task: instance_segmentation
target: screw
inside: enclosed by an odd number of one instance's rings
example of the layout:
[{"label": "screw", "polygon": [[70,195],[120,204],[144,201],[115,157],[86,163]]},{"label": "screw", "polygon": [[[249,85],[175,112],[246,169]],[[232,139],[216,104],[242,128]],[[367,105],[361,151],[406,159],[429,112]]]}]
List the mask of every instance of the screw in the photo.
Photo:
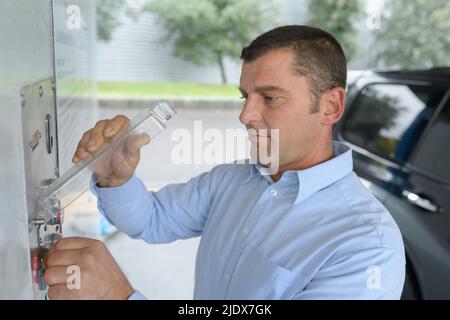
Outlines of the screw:
[{"label": "screw", "polygon": [[42,86],[39,86],[39,96],[42,97],[43,95],[43,90]]}]

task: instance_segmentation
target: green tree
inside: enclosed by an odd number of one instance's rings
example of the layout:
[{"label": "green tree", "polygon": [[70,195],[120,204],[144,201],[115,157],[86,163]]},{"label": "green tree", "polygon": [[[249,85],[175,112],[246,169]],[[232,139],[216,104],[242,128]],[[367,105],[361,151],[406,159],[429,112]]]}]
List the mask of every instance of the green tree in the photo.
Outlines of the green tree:
[{"label": "green tree", "polygon": [[114,31],[120,26],[122,25],[122,23],[119,16],[121,11],[125,12],[126,16],[135,20],[138,18],[139,14],[134,10],[130,8],[126,7],[126,0],[97,0],[96,5],[97,27],[97,35],[99,39],[106,42],[110,40]]},{"label": "green tree", "polygon": [[391,67],[412,68],[423,68],[450,65],[450,54],[450,2],[447,0],[388,0],[381,21],[381,29],[375,32],[375,40],[373,44],[373,53],[372,61],[376,67],[380,67],[387,66]]},{"label": "green tree", "polygon": [[228,83],[224,64],[224,58],[238,59],[242,48],[246,45],[265,28],[272,25],[275,21],[272,17],[276,16],[276,2],[268,0],[173,0],[157,1],[149,1],[143,10],[155,13],[164,27],[166,33],[160,40],[173,43],[175,56],[199,65],[217,64],[220,68],[222,83]]},{"label": "green tree", "polygon": [[316,27],[320,28],[330,33],[336,38],[343,48],[345,54],[348,61],[350,61],[356,57],[358,49],[358,32],[355,25],[358,20],[362,17],[362,9],[359,0],[308,0],[308,8],[309,14],[307,24]]}]

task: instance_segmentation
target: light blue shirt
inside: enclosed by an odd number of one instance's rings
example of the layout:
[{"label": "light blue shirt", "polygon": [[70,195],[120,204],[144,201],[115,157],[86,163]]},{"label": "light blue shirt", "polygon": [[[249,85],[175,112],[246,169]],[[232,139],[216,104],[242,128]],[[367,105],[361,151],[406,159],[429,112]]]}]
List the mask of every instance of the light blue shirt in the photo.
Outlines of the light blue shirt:
[{"label": "light blue shirt", "polygon": [[[185,183],[168,185],[156,192],[149,192],[141,181],[135,176],[122,186],[111,188],[91,187],[98,198],[98,206],[103,215],[120,230],[132,237],[142,239],[150,243],[167,243],[175,240],[201,236],[196,262],[194,299],[399,299],[403,288],[405,273],[405,258],[402,237],[395,222],[387,210],[364,186],[353,171],[351,149],[334,141],[334,158],[304,170],[292,170],[284,172],[280,180],[275,183],[269,175],[264,175],[263,168],[253,164],[226,164],[217,166],[210,171],[193,178]],[[137,290],[130,298],[135,299],[144,298]]]}]

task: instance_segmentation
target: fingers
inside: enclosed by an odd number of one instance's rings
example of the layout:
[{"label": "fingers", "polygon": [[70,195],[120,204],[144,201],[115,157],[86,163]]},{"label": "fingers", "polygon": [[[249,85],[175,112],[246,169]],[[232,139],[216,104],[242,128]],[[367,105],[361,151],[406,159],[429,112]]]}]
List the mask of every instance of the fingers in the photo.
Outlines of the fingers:
[{"label": "fingers", "polygon": [[147,134],[143,133],[142,134],[138,134],[130,137],[127,142],[126,147],[126,151],[129,156],[134,156],[138,154],[141,147],[149,143],[150,142],[150,138]]},{"label": "fingers", "polygon": [[121,128],[129,122],[129,119],[123,115],[119,115],[109,120],[102,120],[97,122],[95,126],[91,129],[85,132],[77,147],[76,151],[72,160],[74,163],[78,163],[81,160],[88,158],[91,154],[95,152],[104,144],[105,138],[110,138],[119,132]]},{"label": "fingers", "polygon": [[57,267],[67,267],[67,266],[76,264],[81,260],[80,257],[81,253],[80,250],[64,250],[62,251],[56,250],[48,253],[46,258],[45,260],[45,264],[46,268]]},{"label": "fingers", "polygon": [[51,300],[65,300],[71,298],[71,296],[67,293],[71,292],[67,290],[67,285],[65,284],[55,284],[57,285],[53,285],[49,286],[48,291],[48,298]]},{"label": "fingers", "polygon": [[110,138],[119,132],[121,128],[127,124],[128,124],[129,120],[126,116],[122,115],[118,115],[111,119],[112,120],[107,120],[107,122],[103,132],[104,137]]},{"label": "fingers", "polygon": [[75,152],[72,162],[77,163],[81,160],[87,158],[90,154],[85,148],[85,146],[90,137],[91,131],[92,129],[84,133],[81,140],[80,141]]},{"label": "fingers", "polygon": [[101,120],[96,123],[95,127],[88,131],[83,137],[79,144],[79,147],[84,147],[86,151],[91,152],[95,152],[103,143],[104,139],[103,132],[106,126],[107,120]]},{"label": "fingers", "polygon": [[105,138],[103,134],[103,132],[106,126],[107,121],[105,120],[101,120],[103,121],[99,121],[91,131],[90,136],[87,140],[84,146],[88,152],[94,152],[98,150],[103,144]]},{"label": "fingers", "polygon": [[72,160],[75,164],[81,160],[88,158],[92,152],[94,152],[102,146],[104,141],[103,132],[106,125],[106,120],[101,120],[96,123],[95,127],[85,132],[77,147],[74,158]]},{"label": "fingers", "polygon": [[92,239],[84,237],[64,237],[66,238],[62,238],[54,245],[53,249],[57,251],[64,250],[74,250],[86,248],[92,246],[94,246],[102,243],[98,240]]},{"label": "fingers", "polygon": [[48,285],[51,286],[59,284],[66,284],[70,273],[68,273],[68,266],[55,266],[51,267],[47,267],[45,272],[44,277],[45,280]]}]

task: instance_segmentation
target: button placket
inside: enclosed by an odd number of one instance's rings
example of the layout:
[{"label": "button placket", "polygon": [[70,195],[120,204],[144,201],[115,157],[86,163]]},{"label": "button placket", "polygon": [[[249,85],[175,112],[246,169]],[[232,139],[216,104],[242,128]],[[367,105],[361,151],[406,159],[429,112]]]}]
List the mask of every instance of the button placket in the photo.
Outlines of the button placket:
[{"label": "button placket", "polygon": [[256,226],[259,221],[257,218],[263,216],[265,212],[267,207],[266,203],[270,200],[267,195],[268,190],[265,190],[256,203],[254,208],[250,211],[244,223],[244,227],[240,233],[239,233],[235,243],[233,249],[231,256],[226,265],[224,274],[219,286],[219,290],[217,296],[222,298],[226,297],[226,296],[232,275],[238,263],[247,242],[248,236],[250,234],[250,230],[254,230]]}]

